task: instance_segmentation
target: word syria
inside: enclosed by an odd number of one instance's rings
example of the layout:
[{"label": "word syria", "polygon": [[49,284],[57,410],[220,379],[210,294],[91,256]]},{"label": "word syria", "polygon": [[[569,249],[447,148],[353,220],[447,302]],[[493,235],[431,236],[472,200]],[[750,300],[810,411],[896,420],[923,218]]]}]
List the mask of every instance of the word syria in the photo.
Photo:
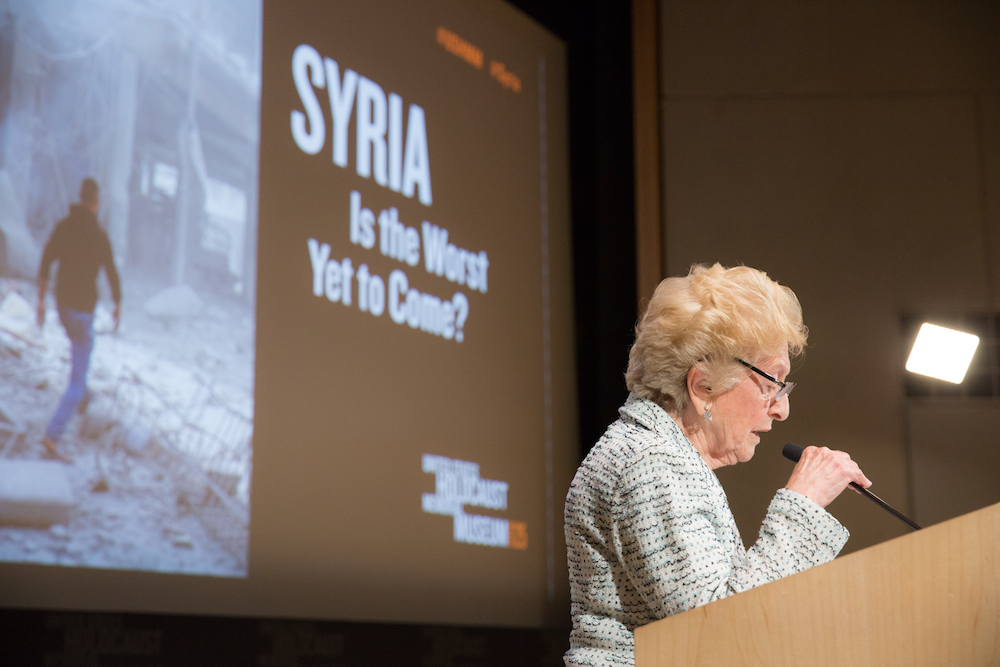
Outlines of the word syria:
[{"label": "word syria", "polygon": [[291,132],[296,145],[305,153],[315,155],[324,147],[326,136],[326,120],[315,89],[327,88],[332,125],[332,159],[337,166],[346,167],[348,162],[348,130],[352,113],[355,106],[356,172],[362,178],[374,178],[376,183],[411,198],[416,193],[420,202],[428,206],[432,204],[431,182],[424,109],[416,104],[410,104],[404,139],[402,98],[394,93],[386,94],[380,85],[350,69],[345,70],[342,80],[338,63],[330,58],[324,58],[310,45],[300,44],[292,55],[292,74],[304,111],[291,110]]},{"label": "word syria", "polygon": [[[386,94],[381,85],[347,68],[343,74],[336,60],[322,57],[314,47],[301,43],[292,54],[292,76],[303,110],[293,109],[290,115],[291,136],[298,148],[310,156],[319,153],[325,146],[328,126],[317,91],[324,88],[328,93],[333,164],[343,167],[348,165],[348,132],[354,127],[356,174],[391,190],[429,206],[433,203],[424,108],[410,103],[404,133],[402,97],[395,93]],[[365,263],[356,264],[348,257],[333,259],[331,245],[309,237],[307,243],[312,273],[312,294],[348,307],[356,303],[358,309],[379,318],[387,311],[392,322],[462,343],[470,304],[465,294],[456,291],[449,301],[413,288],[404,270],[392,269],[385,280]],[[350,243],[370,251],[377,249],[383,257],[417,268],[423,255],[426,273],[482,293],[487,293],[489,260],[486,251],[472,252],[449,242],[449,231],[423,220],[420,230],[399,220],[399,210],[392,205],[377,214],[362,205],[362,195],[357,189],[350,192],[348,227]]]}]

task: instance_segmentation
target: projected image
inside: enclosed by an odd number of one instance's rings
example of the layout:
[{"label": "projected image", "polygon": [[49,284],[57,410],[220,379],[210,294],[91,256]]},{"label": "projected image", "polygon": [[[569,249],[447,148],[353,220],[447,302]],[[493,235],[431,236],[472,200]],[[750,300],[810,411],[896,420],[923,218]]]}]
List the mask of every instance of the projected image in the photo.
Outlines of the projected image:
[{"label": "projected image", "polygon": [[[0,561],[242,577],[247,575],[254,399],[257,202],[262,0],[89,0],[0,0]],[[39,307],[39,273],[48,290]]]}]

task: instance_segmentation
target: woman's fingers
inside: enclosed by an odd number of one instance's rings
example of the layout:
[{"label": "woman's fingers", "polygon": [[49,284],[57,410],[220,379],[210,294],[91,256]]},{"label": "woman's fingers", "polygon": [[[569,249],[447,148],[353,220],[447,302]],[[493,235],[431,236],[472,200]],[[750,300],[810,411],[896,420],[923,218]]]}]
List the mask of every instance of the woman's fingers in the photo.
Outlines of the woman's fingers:
[{"label": "woman's fingers", "polygon": [[808,447],[803,450],[802,455],[792,474],[786,487],[811,499],[824,508],[833,500],[852,482],[866,489],[872,483],[847,453],[823,447]]}]

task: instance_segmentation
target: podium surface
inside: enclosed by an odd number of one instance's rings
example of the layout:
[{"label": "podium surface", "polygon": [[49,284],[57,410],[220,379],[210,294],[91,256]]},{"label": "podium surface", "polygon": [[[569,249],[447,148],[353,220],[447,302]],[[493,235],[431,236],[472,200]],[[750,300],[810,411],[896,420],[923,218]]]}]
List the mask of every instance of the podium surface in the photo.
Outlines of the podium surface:
[{"label": "podium surface", "polygon": [[1000,503],[837,559],[832,562],[636,629],[635,634],[636,667],[768,665],[822,666],[1000,666]]}]

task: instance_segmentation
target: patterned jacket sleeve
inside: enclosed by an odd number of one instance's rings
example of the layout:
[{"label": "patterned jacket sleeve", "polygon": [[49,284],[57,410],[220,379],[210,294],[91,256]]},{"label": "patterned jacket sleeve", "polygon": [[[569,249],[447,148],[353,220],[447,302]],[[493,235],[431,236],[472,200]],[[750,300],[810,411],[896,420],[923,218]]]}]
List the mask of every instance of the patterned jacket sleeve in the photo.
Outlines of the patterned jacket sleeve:
[{"label": "patterned jacket sleeve", "polygon": [[756,543],[745,551],[720,484],[705,465],[703,470],[668,455],[640,458],[641,463],[626,466],[617,496],[614,500],[616,541],[628,578],[658,619],[685,611],[832,560],[848,540],[849,533],[831,515],[810,500],[785,488],[778,491],[771,503]]}]

